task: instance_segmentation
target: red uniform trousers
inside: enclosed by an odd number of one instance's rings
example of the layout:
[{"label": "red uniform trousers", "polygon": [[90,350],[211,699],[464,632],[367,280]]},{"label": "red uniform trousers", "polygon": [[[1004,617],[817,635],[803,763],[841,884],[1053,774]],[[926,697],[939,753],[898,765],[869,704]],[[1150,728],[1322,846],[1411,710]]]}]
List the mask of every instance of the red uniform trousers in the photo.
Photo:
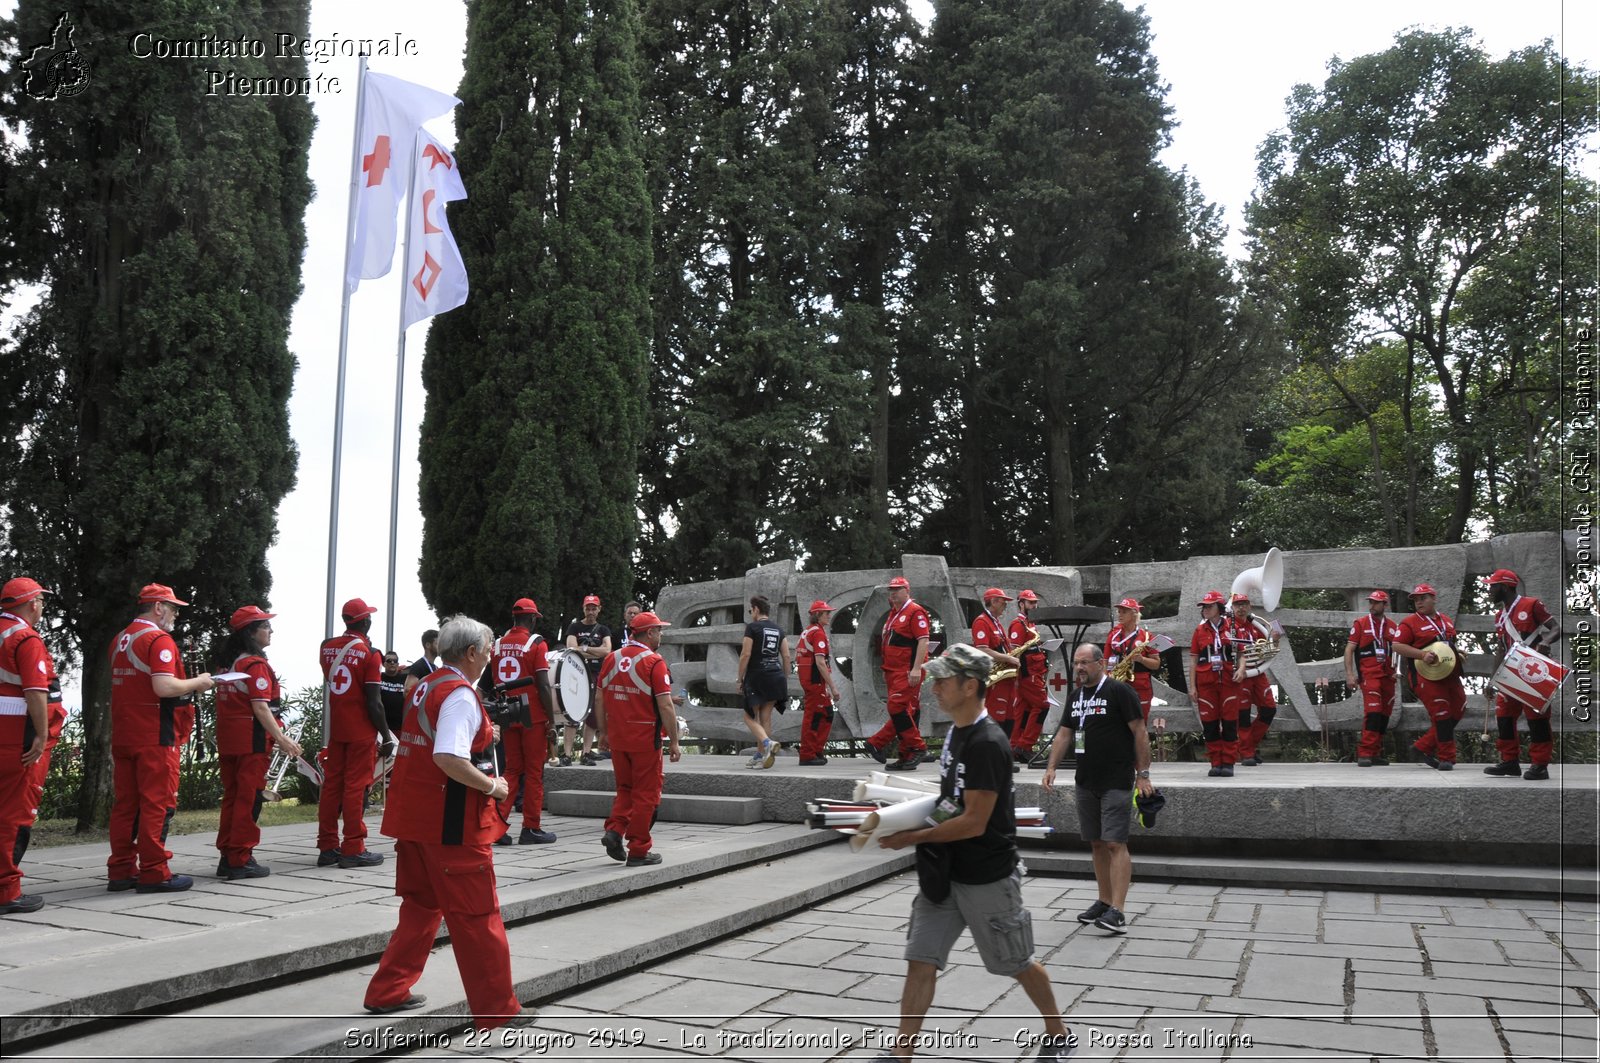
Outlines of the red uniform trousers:
[{"label": "red uniform trousers", "polygon": [[984,706],[987,713],[1009,737],[1013,732],[1017,715],[1016,702],[1017,680],[1013,677],[991,685],[986,690]]},{"label": "red uniform trousers", "polygon": [[918,726],[921,686],[909,683],[907,671],[896,670],[884,672],[887,687],[889,720],[866,743],[874,750],[886,750],[894,739],[899,739],[899,754],[903,758],[914,752],[925,752],[927,747]]},{"label": "red uniform trousers", "polygon": [[[1255,757],[1259,744],[1266,735],[1276,714],[1276,704],[1268,675],[1264,673],[1253,677],[1246,677],[1240,687],[1242,698],[1237,718],[1239,741],[1238,753],[1241,760]],[[1251,716],[1252,706],[1260,710],[1252,722]]]},{"label": "red uniform trousers", "polygon": [[1148,723],[1149,716],[1153,699],[1153,688],[1150,677],[1151,673],[1135,670],[1131,684],[1139,699],[1144,720]]},{"label": "red uniform trousers", "polygon": [[1393,708],[1396,690],[1394,674],[1388,673],[1380,677],[1361,676],[1360,683],[1363,700],[1364,724],[1357,751],[1358,757],[1379,757],[1382,752],[1382,742]]},{"label": "red uniform trousers", "polygon": [[33,775],[32,766],[25,768],[20,764],[21,751],[17,746],[0,750],[0,904],[12,902],[21,894],[22,875],[18,866],[26,845],[24,832],[29,831],[34,820],[36,805],[31,799]]},{"label": "red uniform trousers", "polygon": [[820,684],[808,685],[802,682],[803,698],[802,703],[803,713],[800,746],[798,756],[802,761],[821,757],[833,723],[833,707],[827,686]]},{"label": "red uniform trousers", "polygon": [[1241,686],[1205,668],[1196,673],[1196,688],[1193,694],[1207,748],[1208,758],[1213,767],[1230,766],[1238,761],[1238,710],[1244,694]]},{"label": "red uniform trousers", "polygon": [[422,973],[441,921],[446,925],[468,1003],[479,1030],[502,1026],[521,1011],[514,991],[508,942],[499,909],[491,846],[439,845],[399,839],[396,843],[395,893],[402,898],[397,926],[365,994],[365,1006],[373,1007],[391,1006],[405,1000]]},{"label": "red uniform trousers", "polygon": [[611,812],[604,823],[604,829],[622,835],[627,841],[628,856],[642,856],[649,852],[652,842],[650,832],[660,800],[664,769],[661,751],[625,752],[612,748],[612,759],[616,790]]},{"label": "red uniform trousers", "polygon": [[1537,711],[1497,691],[1495,697],[1495,711],[1497,730],[1496,748],[1502,761],[1519,761],[1520,741],[1516,730],[1518,718],[1524,716],[1528,719],[1529,747],[1529,762],[1535,766],[1549,766],[1553,753],[1552,731],[1548,711]]},{"label": "red uniform trousers", "polygon": [[[367,828],[363,818],[365,791],[373,780],[376,758],[376,746],[371,738],[358,741],[329,743],[322,753],[323,782],[319,802],[319,826],[317,847],[322,853],[337,848],[342,855],[356,855],[364,851]],[[342,846],[339,831],[342,817],[344,833]]]},{"label": "red uniform trousers", "polygon": [[1039,739],[1048,709],[1048,698],[1043,677],[1018,680],[1011,744],[1014,756],[1020,758],[1028,756]]},{"label": "red uniform trousers", "polygon": [[223,792],[216,846],[230,867],[242,867],[252,858],[253,850],[260,840],[258,821],[263,801],[263,790],[273,754],[264,753],[224,754],[218,758]]},{"label": "red uniform trousers", "polygon": [[111,854],[108,864],[108,877],[112,880],[136,879],[141,884],[161,883],[172,875],[168,866],[172,853],[165,848],[168,826],[175,811],[176,793],[174,763],[178,747],[147,745],[132,747],[113,747],[114,799],[109,826]]},{"label": "red uniform trousers", "polygon": [[1464,714],[1466,695],[1461,679],[1453,677],[1436,683],[1418,675],[1413,678],[1413,689],[1429,716],[1433,726],[1413,744],[1418,753],[1434,756],[1441,761],[1453,763],[1457,760],[1457,749],[1454,737],[1455,729]]},{"label": "red uniform trousers", "polygon": [[548,755],[547,733],[542,723],[531,727],[512,725],[504,728],[505,770],[511,800],[515,798],[520,783],[523,792],[522,823],[524,829],[540,831],[544,791],[543,778]]}]

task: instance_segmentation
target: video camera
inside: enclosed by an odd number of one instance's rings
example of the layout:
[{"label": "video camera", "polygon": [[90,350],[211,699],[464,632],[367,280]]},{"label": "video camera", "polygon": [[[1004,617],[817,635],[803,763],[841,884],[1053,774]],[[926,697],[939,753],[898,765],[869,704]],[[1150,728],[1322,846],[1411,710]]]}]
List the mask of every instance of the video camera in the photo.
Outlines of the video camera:
[{"label": "video camera", "polygon": [[515,724],[526,727],[532,727],[532,721],[529,703],[521,697],[514,696],[512,692],[534,684],[537,677],[529,676],[494,686],[488,696],[484,698],[485,708],[492,723],[502,726]]}]

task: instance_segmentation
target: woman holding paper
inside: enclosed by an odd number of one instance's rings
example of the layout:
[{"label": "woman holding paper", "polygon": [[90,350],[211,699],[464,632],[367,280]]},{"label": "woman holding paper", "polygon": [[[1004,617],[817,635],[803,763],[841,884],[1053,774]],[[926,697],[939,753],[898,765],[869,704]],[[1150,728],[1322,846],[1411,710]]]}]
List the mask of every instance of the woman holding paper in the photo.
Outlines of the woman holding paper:
[{"label": "woman holding paper", "polygon": [[254,859],[253,850],[261,838],[258,821],[273,745],[294,757],[302,755],[302,747],[284,733],[279,712],[282,700],[278,681],[263,653],[272,640],[271,614],[252,604],[237,609],[230,619],[230,634],[225,644],[216,681],[217,742],[223,793],[216,846],[221,854],[217,875],[230,881],[266,877],[271,870]]}]

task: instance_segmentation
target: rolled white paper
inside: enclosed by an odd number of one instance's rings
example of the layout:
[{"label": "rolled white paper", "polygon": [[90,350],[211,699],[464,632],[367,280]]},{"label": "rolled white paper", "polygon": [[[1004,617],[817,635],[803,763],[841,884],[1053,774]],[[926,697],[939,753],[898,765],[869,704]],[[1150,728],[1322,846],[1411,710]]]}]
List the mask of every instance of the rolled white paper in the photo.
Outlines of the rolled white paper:
[{"label": "rolled white paper", "polygon": [[926,825],[927,818],[933,811],[939,799],[937,794],[931,794],[924,797],[886,807],[878,812],[869,814],[861,823],[855,836],[849,840],[853,851],[861,852],[879,833],[886,835]]}]

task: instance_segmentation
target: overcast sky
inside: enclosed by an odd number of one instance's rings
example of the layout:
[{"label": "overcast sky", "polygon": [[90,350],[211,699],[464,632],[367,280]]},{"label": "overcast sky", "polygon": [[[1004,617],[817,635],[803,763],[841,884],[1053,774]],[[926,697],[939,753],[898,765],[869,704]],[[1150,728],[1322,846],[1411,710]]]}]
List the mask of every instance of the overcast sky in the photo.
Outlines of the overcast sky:
[{"label": "overcast sky", "polygon": [[[1511,4],[1469,0],[1349,0],[1339,5],[1259,0],[1147,0],[1155,51],[1178,126],[1164,161],[1196,176],[1206,197],[1223,206],[1236,255],[1243,207],[1254,188],[1254,156],[1261,139],[1284,123],[1284,100],[1295,83],[1321,83],[1330,57],[1350,58],[1383,49],[1405,27],[1469,26],[1495,57],[1549,37],[1570,60],[1594,67],[1600,50],[1600,5],[1539,0]],[[318,195],[309,208],[304,293],[295,309],[290,344],[300,362],[291,407],[292,430],[300,450],[299,487],[282,504],[278,542],[269,555],[276,612],[273,664],[293,688],[319,681],[314,653],[323,633],[339,294],[355,100],[355,59],[338,58],[312,69],[341,78],[341,92],[314,97],[317,122],[310,163]],[[422,529],[416,493],[418,429],[421,417],[420,357],[427,325],[415,325],[408,334],[396,601],[386,600],[386,567],[399,271],[363,283],[352,302],[336,600],[359,595],[378,607],[373,636],[380,644],[392,613],[400,655],[408,660],[419,652],[417,634],[435,622],[416,579]],[[318,0],[312,7],[311,36],[416,40],[416,56],[373,59],[371,68],[453,93],[461,80],[465,33],[464,4],[394,0]],[[540,603],[547,618],[571,616],[577,603]],[[428,127],[447,144],[455,143],[452,122],[443,118]],[[194,61],[198,106],[222,105],[199,98],[204,68],[219,61]],[[606,603],[604,619],[613,620],[619,603]],[[462,174],[470,196],[474,175]],[[15,3],[0,0],[8,15]]]}]

